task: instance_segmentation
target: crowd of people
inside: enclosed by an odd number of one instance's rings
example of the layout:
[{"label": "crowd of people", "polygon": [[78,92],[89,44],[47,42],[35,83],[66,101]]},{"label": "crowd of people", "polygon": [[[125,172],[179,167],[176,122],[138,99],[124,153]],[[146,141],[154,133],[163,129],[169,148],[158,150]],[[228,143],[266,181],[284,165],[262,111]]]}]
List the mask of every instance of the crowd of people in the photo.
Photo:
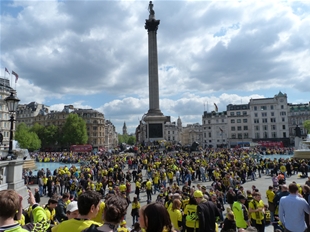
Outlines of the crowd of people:
[{"label": "crowd of people", "polygon": [[[180,151],[160,151],[153,147],[141,147],[136,154],[113,155],[109,154],[41,153],[35,155],[35,159],[47,162],[65,160],[87,161],[87,164],[78,168],[74,165],[61,167],[55,170],[43,169],[38,171],[36,176],[38,185],[34,195],[30,194],[32,205],[22,218],[19,208],[15,216],[23,227],[28,228],[30,224],[36,228],[42,221],[35,216],[35,212],[43,212],[45,216],[44,231],[47,222],[51,231],[130,231],[152,231],[156,232],[169,231],[233,231],[264,231],[266,223],[272,223],[276,229],[284,231],[287,218],[281,205],[280,200],[286,187],[286,179],[290,176],[300,173],[301,177],[308,177],[308,164],[305,160],[283,159],[257,159],[258,149],[208,149],[203,151],[191,153]],[[251,190],[245,190],[243,184],[249,181],[253,181],[263,175],[272,175],[272,186],[267,193],[268,201],[268,206],[261,199],[263,190],[258,190],[254,184]],[[146,204],[142,206],[140,192],[146,192],[147,198]],[[40,200],[44,195],[50,198],[47,204],[41,207]],[[295,184],[300,194],[304,194],[302,190],[306,189],[307,185],[301,187]],[[29,183],[29,173],[24,173],[25,183]],[[130,215],[133,223],[128,224]],[[131,200],[132,193],[136,194]]]}]

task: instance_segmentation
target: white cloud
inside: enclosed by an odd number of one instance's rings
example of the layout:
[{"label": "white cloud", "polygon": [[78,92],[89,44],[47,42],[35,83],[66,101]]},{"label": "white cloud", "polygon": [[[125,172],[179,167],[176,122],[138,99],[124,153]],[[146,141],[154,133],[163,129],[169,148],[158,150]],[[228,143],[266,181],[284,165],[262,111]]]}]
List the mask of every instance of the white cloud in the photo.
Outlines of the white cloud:
[{"label": "white cloud", "polygon": [[[307,93],[310,86],[310,55],[309,46],[310,2],[291,2],[241,1],[154,1],[155,18],[161,19],[157,35],[161,111],[175,119],[179,114],[186,122],[199,122],[207,101],[210,109],[216,102],[221,110],[225,110],[227,103],[246,103],[248,96],[272,96],[280,90],[285,90],[292,102],[308,98]],[[23,103],[35,101],[53,106],[61,106],[65,103],[98,109],[120,128],[126,118],[129,127],[133,128],[137,121],[148,109],[148,61],[147,32],[144,28],[145,20],[148,16],[148,1],[103,1],[1,1],[1,68],[6,67],[19,73],[20,78],[17,84],[18,95]]]}]

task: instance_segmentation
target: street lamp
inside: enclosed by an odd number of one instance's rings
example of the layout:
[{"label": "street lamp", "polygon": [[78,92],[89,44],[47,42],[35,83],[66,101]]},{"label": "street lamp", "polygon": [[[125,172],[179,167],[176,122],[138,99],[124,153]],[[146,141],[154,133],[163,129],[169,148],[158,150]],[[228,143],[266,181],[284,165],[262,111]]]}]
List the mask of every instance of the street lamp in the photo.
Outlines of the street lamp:
[{"label": "street lamp", "polygon": [[15,91],[12,90],[11,93],[12,94],[3,100],[6,102],[8,109],[8,111],[10,114],[11,115],[9,120],[11,124],[10,125],[10,131],[9,146],[8,157],[6,158],[14,158],[13,151],[13,129],[14,117],[14,113],[16,112],[18,104],[20,100],[14,95]]}]

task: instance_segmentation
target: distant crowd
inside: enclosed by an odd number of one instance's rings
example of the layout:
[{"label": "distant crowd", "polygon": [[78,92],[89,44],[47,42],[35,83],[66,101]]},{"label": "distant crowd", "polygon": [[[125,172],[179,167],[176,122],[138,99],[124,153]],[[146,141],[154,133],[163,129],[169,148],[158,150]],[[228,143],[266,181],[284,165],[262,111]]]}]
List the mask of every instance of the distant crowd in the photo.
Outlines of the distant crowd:
[{"label": "distant crowd", "polygon": [[[308,174],[308,161],[289,158],[273,159],[260,159],[261,150],[257,148],[249,149],[240,148],[234,149],[208,149],[191,153],[169,147],[165,150],[159,150],[157,146],[151,147],[140,147],[135,154],[122,154],[116,155],[95,153],[38,153],[33,155],[38,162],[59,162],[68,161],[83,162],[81,168],[71,165],[61,167],[55,170],[43,169],[38,171],[35,177],[26,170],[23,175],[26,184],[30,183],[32,178],[36,179],[38,186],[34,194],[30,193],[30,207],[27,212],[19,212],[14,216],[25,229],[30,226],[40,227],[54,231],[81,231],[85,230],[114,231],[136,231],[186,231],[190,232],[199,231],[232,231],[241,230],[263,231],[267,223],[274,224],[278,230],[285,231],[285,222],[279,223],[283,217],[279,201],[274,199],[288,188],[285,184],[289,176],[298,175],[306,178]],[[270,191],[274,193],[273,199],[270,192],[268,199],[269,205],[265,205],[261,199],[263,190],[256,187],[254,181],[262,175],[272,176],[272,185]],[[281,154],[289,153],[291,149],[281,148],[275,148],[265,152]],[[40,202],[43,195],[50,198],[46,205],[40,207]],[[253,181],[252,189],[244,189],[243,184],[249,181]],[[299,194],[303,194],[304,186],[299,186],[295,184]],[[140,197],[142,193],[147,195],[147,201],[143,202]],[[127,223],[129,214],[133,223]],[[44,216],[40,217],[35,212],[40,212]],[[114,221],[108,216],[115,215]],[[128,204],[132,209],[128,212]]]}]

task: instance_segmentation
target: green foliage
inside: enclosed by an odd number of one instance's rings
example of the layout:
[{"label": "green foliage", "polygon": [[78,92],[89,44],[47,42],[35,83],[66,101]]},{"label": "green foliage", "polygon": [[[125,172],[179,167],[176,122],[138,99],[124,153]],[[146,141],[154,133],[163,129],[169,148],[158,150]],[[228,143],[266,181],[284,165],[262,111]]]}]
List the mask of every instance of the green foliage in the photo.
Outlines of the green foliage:
[{"label": "green foliage", "polygon": [[17,140],[21,148],[29,149],[31,151],[39,149],[41,146],[41,142],[38,136],[35,132],[29,131],[31,130],[27,127],[25,123],[22,123],[18,125],[15,132],[15,140]]},{"label": "green foliage", "polygon": [[76,114],[70,114],[67,118],[65,123],[62,128],[62,144],[69,146],[75,144],[86,144],[88,140],[86,122],[80,117]]},{"label": "green foliage", "polygon": [[310,120],[305,120],[303,123],[304,128],[306,129],[308,134],[310,133]]},{"label": "green foliage", "polygon": [[58,126],[52,125],[46,127],[36,123],[30,130],[31,131],[37,134],[41,141],[41,143],[43,148],[50,147],[54,147],[59,141],[59,128],[57,127]]},{"label": "green foliage", "polygon": [[130,145],[134,145],[136,141],[136,140],[135,136],[124,135],[118,134],[118,138],[119,144],[125,143]]},{"label": "green foliage", "polygon": [[136,139],[135,136],[130,136],[127,143],[130,145],[134,145],[136,143]]}]

